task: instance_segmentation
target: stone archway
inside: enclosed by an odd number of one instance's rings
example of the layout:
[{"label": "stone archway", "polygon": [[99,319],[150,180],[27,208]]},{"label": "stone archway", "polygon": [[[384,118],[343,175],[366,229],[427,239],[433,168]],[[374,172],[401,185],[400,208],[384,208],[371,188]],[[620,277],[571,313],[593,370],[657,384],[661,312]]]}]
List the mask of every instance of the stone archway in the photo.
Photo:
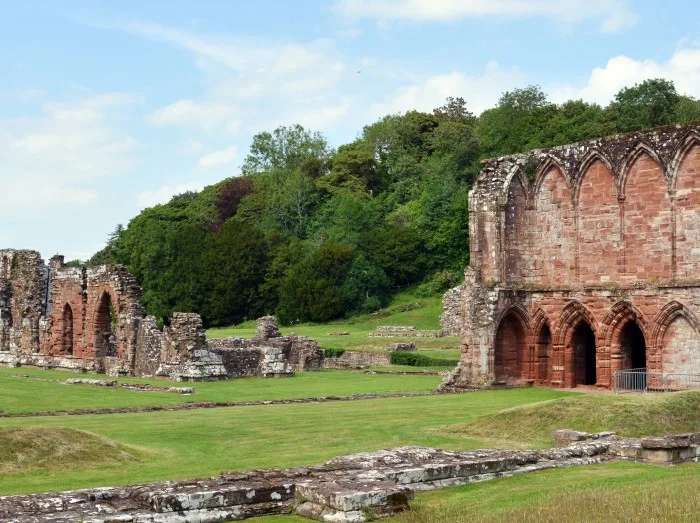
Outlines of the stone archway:
[{"label": "stone archway", "polygon": [[118,325],[117,321],[116,310],[112,302],[112,298],[108,292],[103,292],[99,300],[95,315],[94,326],[94,345],[95,357],[116,357],[118,354]]},{"label": "stone archway", "polygon": [[572,337],[573,357],[573,385],[595,385],[597,376],[596,347],[595,333],[587,322],[582,320],[576,326],[573,331]]},{"label": "stone archway", "polygon": [[70,304],[65,304],[62,315],[61,322],[61,354],[73,355],[74,351],[74,321],[73,312]]},{"label": "stone archway", "polygon": [[635,321],[628,321],[621,329],[619,335],[619,342],[621,358],[621,369],[642,369],[647,367],[647,346],[643,331]]},{"label": "stone archway", "polygon": [[526,327],[515,312],[509,311],[500,322],[496,334],[494,348],[494,373],[495,381],[502,383],[527,378],[526,361],[526,355],[528,344]]}]

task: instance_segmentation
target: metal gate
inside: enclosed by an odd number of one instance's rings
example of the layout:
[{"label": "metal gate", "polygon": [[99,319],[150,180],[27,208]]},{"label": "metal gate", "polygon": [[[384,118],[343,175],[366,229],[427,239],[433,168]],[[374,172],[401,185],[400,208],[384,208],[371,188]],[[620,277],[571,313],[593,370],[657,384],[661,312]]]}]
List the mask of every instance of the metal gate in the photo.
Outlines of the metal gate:
[{"label": "metal gate", "polygon": [[700,374],[665,373],[650,372],[646,369],[629,369],[616,371],[613,377],[614,392],[618,394],[636,392],[667,392],[700,389]]}]

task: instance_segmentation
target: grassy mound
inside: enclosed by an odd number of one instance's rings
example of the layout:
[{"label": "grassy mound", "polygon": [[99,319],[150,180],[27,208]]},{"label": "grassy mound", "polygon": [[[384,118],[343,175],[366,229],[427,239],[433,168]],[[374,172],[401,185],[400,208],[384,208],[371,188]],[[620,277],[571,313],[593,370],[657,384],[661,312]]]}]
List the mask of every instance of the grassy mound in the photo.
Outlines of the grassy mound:
[{"label": "grassy mound", "polygon": [[588,432],[595,432],[611,430],[625,436],[658,435],[668,433],[694,431],[700,431],[700,391],[652,395],[631,395],[585,394],[518,407],[481,417],[467,423],[448,427],[444,430],[450,433],[463,435],[472,438],[487,439],[499,446],[507,448],[551,447],[551,433],[556,429],[567,428]]},{"label": "grassy mound", "polygon": [[25,428],[0,428],[0,470],[2,474],[40,469],[51,470],[97,467],[122,463],[126,461],[136,461],[140,459],[138,452],[99,436],[79,430],[57,427],[27,427]]}]

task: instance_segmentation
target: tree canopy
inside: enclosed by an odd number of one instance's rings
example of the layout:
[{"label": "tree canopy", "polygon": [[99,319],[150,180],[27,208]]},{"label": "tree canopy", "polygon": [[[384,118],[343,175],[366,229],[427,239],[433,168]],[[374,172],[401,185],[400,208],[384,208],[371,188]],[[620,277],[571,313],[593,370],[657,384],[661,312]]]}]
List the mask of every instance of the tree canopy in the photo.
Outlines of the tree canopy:
[{"label": "tree canopy", "polygon": [[414,111],[386,116],[363,128],[356,139],[333,150],[322,135],[296,124],[258,133],[254,138],[240,173],[200,192],[177,195],[169,203],[144,210],[125,227],[117,225],[103,249],[92,257],[90,264],[117,263],[126,265],[142,284],[145,310],[164,323],[174,311],[198,311],[207,326],[233,323],[274,312],[286,323],[328,320],[359,312],[371,312],[385,305],[392,294],[404,286],[422,284],[428,293],[443,290],[459,279],[469,257],[467,199],[482,159],[660,125],[700,119],[700,101],[677,93],[673,83],[656,78],[621,90],[606,108],[577,99],[554,105],[537,85],[505,92],[496,106],[475,117],[461,97],[449,97],[444,105],[429,113]]}]

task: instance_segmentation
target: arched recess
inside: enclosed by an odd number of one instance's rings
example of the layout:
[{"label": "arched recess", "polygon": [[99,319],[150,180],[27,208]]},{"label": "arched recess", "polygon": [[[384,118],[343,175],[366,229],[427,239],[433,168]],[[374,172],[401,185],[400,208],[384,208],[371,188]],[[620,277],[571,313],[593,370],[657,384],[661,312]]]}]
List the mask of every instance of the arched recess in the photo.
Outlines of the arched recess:
[{"label": "arched recess", "polygon": [[613,281],[619,281],[621,236],[620,213],[617,190],[612,171],[606,161],[596,153],[588,157],[580,176],[576,192],[578,217],[577,222],[578,273],[581,283],[597,283]]},{"label": "arched recess", "polygon": [[624,258],[624,274],[635,280],[662,279],[669,279],[673,278],[672,261],[672,246],[673,224],[670,198],[662,164],[654,152],[647,145],[639,144],[630,154],[621,172],[622,191],[624,196],[624,221],[623,228],[625,253]]},{"label": "arched recess", "polygon": [[73,355],[74,351],[74,321],[73,312],[70,304],[66,303],[62,311],[61,324],[61,354]]},{"label": "arched recess", "polygon": [[527,190],[527,182],[519,168],[512,175],[508,186],[505,209],[503,244],[504,260],[504,278],[507,283],[525,283],[529,275],[529,244],[528,240],[530,231],[529,220]]},{"label": "arched recess", "polygon": [[561,168],[550,161],[535,185],[534,204],[535,223],[532,232],[532,244],[538,251],[533,272],[534,282],[542,284],[562,284],[572,282],[575,276],[576,245],[575,216],[571,190]]},{"label": "arched recess", "polygon": [[516,305],[504,311],[497,325],[494,346],[494,375],[497,382],[507,382],[528,378],[528,345],[530,328],[526,313]]},{"label": "arched recess", "polygon": [[657,351],[660,352],[660,363],[655,370],[670,373],[695,374],[700,373],[700,323],[695,315],[681,303],[674,301],[665,306],[656,317],[651,338]]},{"label": "arched recess", "polygon": [[553,356],[552,334],[549,319],[542,309],[538,309],[533,318],[534,358],[532,376],[538,383],[543,384],[550,382],[552,378],[551,373],[552,360]]},{"label": "arched recess", "polygon": [[585,306],[575,300],[565,306],[560,317],[557,328],[555,329],[554,344],[563,347],[564,353],[564,382],[568,386],[595,384],[598,376],[598,365],[596,341],[596,333],[598,329],[595,319]]},{"label": "arched recess", "polygon": [[697,279],[700,269],[700,226],[700,182],[700,137],[696,134],[692,134],[687,138],[677,154],[677,158],[674,164],[678,166],[673,178],[672,189],[675,200],[675,229],[676,277],[682,279]]},{"label": "arched recess", "polygon": [[118,329],[117,312],[110,294],[106,291],[101,294],[95,314],[94,323],[94,345],[95,357],[116,357],[118,354]]}]

